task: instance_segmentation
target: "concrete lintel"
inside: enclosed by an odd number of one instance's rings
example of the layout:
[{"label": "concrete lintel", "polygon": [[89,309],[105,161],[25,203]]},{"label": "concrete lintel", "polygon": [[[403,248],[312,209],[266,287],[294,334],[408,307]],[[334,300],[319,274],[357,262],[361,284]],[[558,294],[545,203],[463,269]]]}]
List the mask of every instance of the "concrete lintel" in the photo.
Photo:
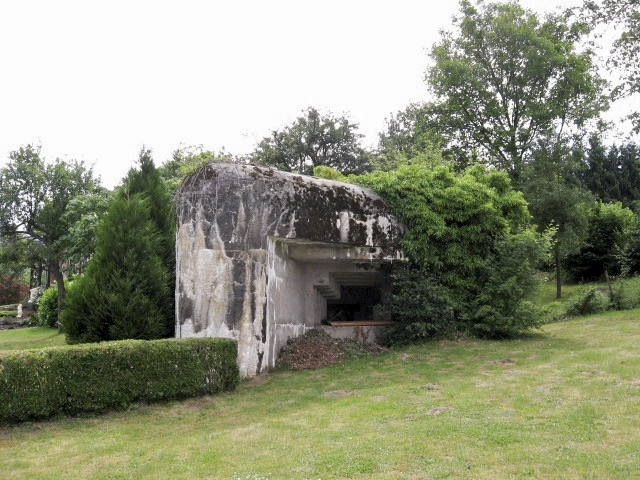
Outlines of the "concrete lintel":
[{"label": "concrete lintel", "polygon": [[347,244],[325,243],[284,240],[276,239],[286,245],[288,257],[294,260],[305,263],[358,262],[382,262],[389,261],[389,259],[382,257],[382,249],[378,247],[358,246]]}]

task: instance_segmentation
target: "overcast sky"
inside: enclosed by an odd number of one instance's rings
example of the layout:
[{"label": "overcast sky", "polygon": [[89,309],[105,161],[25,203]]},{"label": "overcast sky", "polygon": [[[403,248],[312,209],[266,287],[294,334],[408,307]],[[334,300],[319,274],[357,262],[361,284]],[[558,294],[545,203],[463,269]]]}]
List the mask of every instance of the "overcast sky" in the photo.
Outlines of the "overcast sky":
[{"label": "overcast sky", "polygon": [[[114,187],[133,164],[142,145],[152,148],[157,165],[163,163],[177,147],[195,145],[217,150],[224,146],[233,154],[249,153],[261,138],[293,121],[308,106],[349,116],[366,136],[366,144],[374,145],[388,115],[429,96],[423,80],[428,61],[427,49],[439,39],[439,29],[448,29],[458,6],[456,1],[362,0],[254,0],[219,1],[113,0],[107,2],[52,0],[1,0],[0,15],[0,164],[5,162],[10,152],[27,143],[42,145],[45,158],[77,158],[93,165],[107,187]],[[560,0],[528,0],[521,3],[540,12],[553,10]]]}]

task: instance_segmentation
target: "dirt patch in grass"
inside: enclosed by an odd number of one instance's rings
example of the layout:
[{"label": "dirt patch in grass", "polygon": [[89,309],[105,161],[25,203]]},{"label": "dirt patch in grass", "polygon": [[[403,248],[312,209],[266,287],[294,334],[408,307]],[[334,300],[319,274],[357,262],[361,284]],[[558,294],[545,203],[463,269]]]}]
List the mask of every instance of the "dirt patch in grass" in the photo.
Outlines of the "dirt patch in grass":
[{"label": "dirt patch in grass", "polygon": [[256,386],[264,385],[270,381],[270,377],[266,375],[259,375],[254,377],[253,377],[246,381],[246,384]]},{"label": "dirt patch in grass", "polygon": [[340,390],[336,390],[327,392],[322,395],[325,397],[339,397],[351,395],[354,392],[341,389]]},{"label": "dirt patch in grass", "polygon": [[387,395],[375,395],[371,397],[370,396],[371,400],[375,400],[374,401],[386,399],[389,396]]},{"label": "dirt patch in grass", "polygon": [[276,366],[298,370],[319,368],[335,364],[347,358],[352,358],[372,353],[379,353],[387,350],[377,345],[365,344],[351,340],[335,339],[322,330],[318,329],[312,329],[303,336],[289,339],[281,351]]},{"label": "dirt patch in grass", "polygon": [[448,411],[452,411],[455,410],[451,407],[441,406],[437,407],[435,407],[430,409],[425,413],[428,415],[432,415],[436,416]]},{"label": "dirt patch in grass", "polygon": [[411,390],[436,390],[440,389],[440,386],[436,384],[428,383],[430,384],[421,385],[413,387],[411,387]]},{"label": "dirt patch in grass", "polygon": [[508,358],[500,360],[494,362],[495,364],[500,365],[511,365],[515,363],[515,360]]},{"label": "dirt patch in grass", "polygon": [[181,402],[184,407],[188,409],[200,410],[209,405],[213,402],[212,396],[204,396],[199,398],[182,400]]}]

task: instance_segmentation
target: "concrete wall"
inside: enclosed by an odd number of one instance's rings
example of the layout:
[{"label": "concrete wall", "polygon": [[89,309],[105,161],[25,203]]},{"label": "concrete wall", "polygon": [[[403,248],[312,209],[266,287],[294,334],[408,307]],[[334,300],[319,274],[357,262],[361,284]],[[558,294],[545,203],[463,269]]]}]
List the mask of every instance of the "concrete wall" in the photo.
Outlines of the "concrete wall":
[{"label": "concrete wall", "polygon": [[243,376],[255,375],[274,365],[278,352],[290,336],[298,336],[319,323],[326,313],[326,298],[339,292],[339,281],[374,281],[378,265],[403,257],[397,245],[404,228],[378,196],[357,186],[246,165],[224,164],[208,164],[187,178],[177,193],[176,324],[176,337],[225,337],[238,339],[239,345],[239,364]]}]

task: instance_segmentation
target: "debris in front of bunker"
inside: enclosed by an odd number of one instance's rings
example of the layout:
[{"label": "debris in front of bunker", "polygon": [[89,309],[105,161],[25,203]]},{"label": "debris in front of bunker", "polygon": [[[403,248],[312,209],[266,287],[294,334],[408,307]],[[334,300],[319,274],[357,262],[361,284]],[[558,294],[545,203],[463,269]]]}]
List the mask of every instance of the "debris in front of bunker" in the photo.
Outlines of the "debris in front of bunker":
[{"label": "debris in front of bunker", "polygon": [[353,358],[373,353],[380,353],[388,350],[376,344],[364,344],[353,340],[337,339],[332,337],[321,329],[312,329],[302,336],[288,339],[280,354],[276,364],[276,368],[287,368],[297,370],[320,368],[338,363],[344,359]]}]

